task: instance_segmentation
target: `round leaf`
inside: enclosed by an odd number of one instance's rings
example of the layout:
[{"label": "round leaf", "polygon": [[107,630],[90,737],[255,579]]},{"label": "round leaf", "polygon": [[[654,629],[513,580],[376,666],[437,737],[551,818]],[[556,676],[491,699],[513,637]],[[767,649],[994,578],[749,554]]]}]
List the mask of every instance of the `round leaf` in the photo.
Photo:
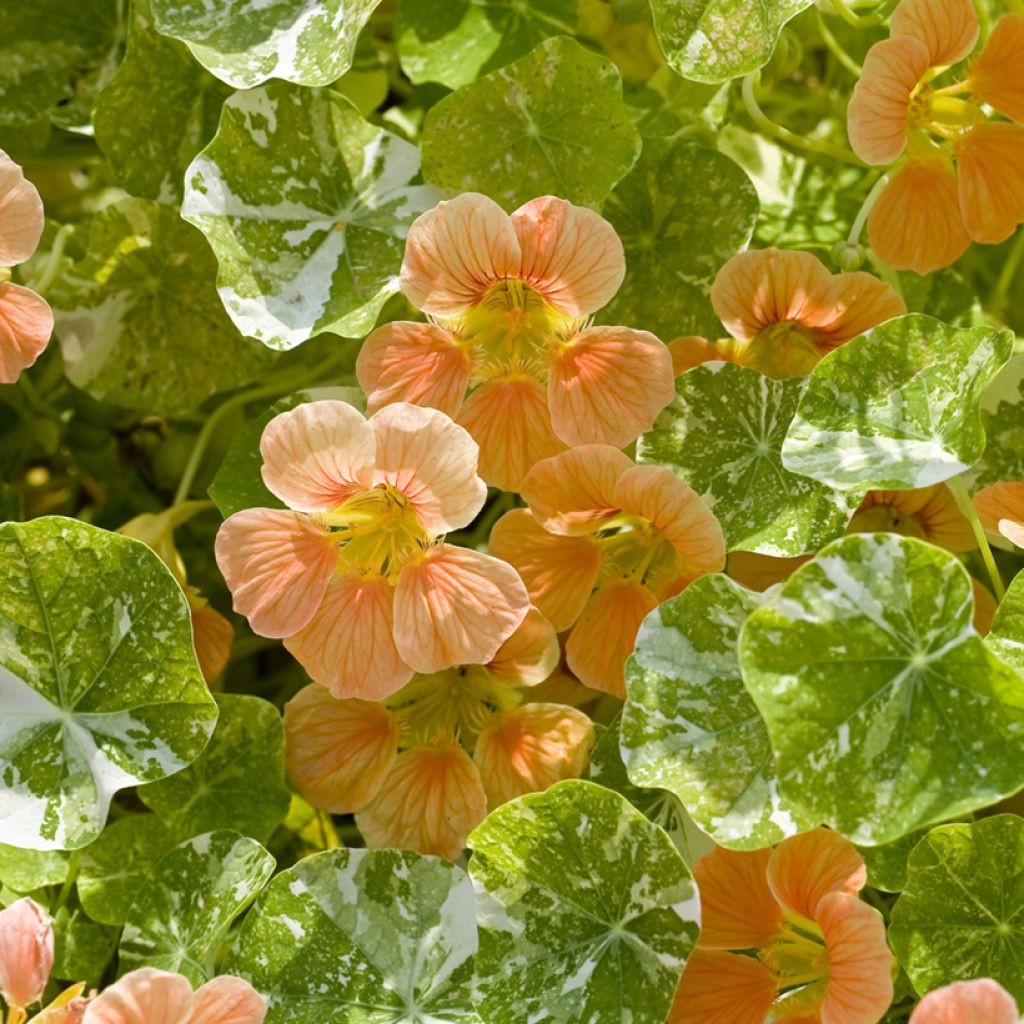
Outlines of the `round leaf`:
[{"label": "round leaf", "polygon": [[75,849],[89,844],[101,831],[115,791],[177,772],[199,755],[214,727],[217,710],[199,671],[193,648],[189,609],[178,584],[154,552],[141,543],[71,520],[54,517],[0,526],[0,814],[6,841],[37,849]]},{"label": "round leaf", "polygon": [[1024,572],[1020,572],[1013,580],[998,607],[989,632],[984,640],[1001,660],[1024,675]]},{"label": "round leaf", "polygon": [[1016,354],[1009,360],[982,398],[981,412],[986,441],[983,456],[971,473],[972,487],[976,489],[1002,481],[1014,481],[1024,479],[1024,354]]},{"label": "round leaf", "polygon": [[39,888],[63,884],[69,872],[69,855],[62,851],[49,850],[45,851],[26,849],[0,844],[0,883],[17,893],[28,893]]}]

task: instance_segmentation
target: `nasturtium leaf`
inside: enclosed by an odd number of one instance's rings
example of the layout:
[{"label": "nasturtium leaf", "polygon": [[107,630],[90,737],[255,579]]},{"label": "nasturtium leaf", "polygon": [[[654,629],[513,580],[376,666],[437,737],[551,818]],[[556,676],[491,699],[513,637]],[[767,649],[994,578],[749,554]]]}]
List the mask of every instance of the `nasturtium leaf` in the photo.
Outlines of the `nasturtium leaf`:
[{"label": "nasturtium leaf", "polygon": [[89,844],[103,827],[115,791],[177,772],[199,755],[213,730],[218,710],[201,676],[193,648],[189,609],[178,584],[154,552],[141,543],[70,519],[51,517],[0,526],[0,817],[5,841],[36,849],[75,849]]},{"label": "nasturtium leaf", "polygon": [[148,883],[156,862],[175,845],[171,833],[154,814],[134,814],[108,826],[95,842],[81,851],[77,884],[77,892],[83,908],[94,921],[122,926],[127,920],[132,903]]},{"label": "nasturtium leaf", "polygon": [[144,4],[133,4],[125,57],[114,76],[96,96],[92,116],[96,139],[120,184],[136,196],[173,203],[181,200],[185,168],[216,131],[221,105],[231,91],[199,65],[183,45],[154,31],[151,15]]},{"label": "nasturtium leaf", "polygon": [[902,891],[907,884],[908,864],[910,854],[921,840],[929,833],[930,829],[926,827],[909,833],[891,842],[876,846],[861,846],[857,848],[866,865],[869,885],[880,890],[894,893]]},{"label": "nasturtium leaf", "polygon": [[810,4],[812,0],[768,0],[753,4],[740,0],[652,0],[655,30],[669,65],[684,78],[707,83],[718,83],[750,73],[765,65],[771,57],[783,25]]},{"label": "nasturtium leaf", "polygon": [[26,893],[48,886],[61,885],[65,880],[69,872],[69,855],[63,851],[27,849],[0,844],[0,882],[15,892]]},{"label": "nasturtium leaf", "polygon": [[609,196],[603,212],[622,238],[629,272],[617,295],[600,314],[601,321],[648,330],[665,340],[684,335],[721,336],[724,332],[707,296],[718,269],[749,241],[758,210],[757,194],[743,170],[728,157],[686,142],[647,138],[639,162]]},{"label": "nasturtium leaf", "polygon": [[438,102],[427,112],[422,137],[424,178],[450,192],[471,190],[486,194],[510,210],[538,195],[554,194],[581,205],[599,204],[632,166],[640,153],[640,138],[630,120],[622,98],[622,85],[614,63],[564,36],[548,39],[522,58],[473,82]]},{"label": "nasturtium leaf", "polygon": [[721,845],[737,849],[755,849],[772,845],[814,823],[797,820],[779,795],[772,750],[765,724],[742,680],[737,651],[739,633],[748,616],[764,602],[765,595],[747,591],[722,574],[701,577],[678,596],[659,606],[645,618],[626,669],[627,699],[622,718],[621,751],[631,779],[639,785],[661,787],[675,794],[700,827]]},{"label": "nasturtium leaf", "polygon": [[479,1020],[471,1000],[472,958],[478,947],[472,886],[464,871],[446,860],[398,850],[337,849],[307,857],[274,879],[246,920],[228,968],[245,977],[269,1000],[266,1024],[325,1024],[374,1019],[396,1024],[473,1024]]},{"label": "nasturtium leaf", "polygon": [[998,607],[985,641],[991,650],[1003,661],[1024,676],[1024,571],[1021,571],[1012,581]]},{"label": "nasturtium leaf", "polygon": [[69,380],[98,400],[160,415],[175,415],[195,408],[210,395],[243,384],[273,363],[273,356],[262,346],[239,335],[224,312],[212,282],[216,264],[201,235],[180,219],[174,207],[131,197],[98,212],[90,223],[87,253],[70,267],[50,293],[58,336]]},{"label": "nasturtium leaf", "polygon": [[193,837],[161,857],[131,906],[119,946],[119,963],[122,973],[146,966],[184,974],[196,988],[214,975],[214,963],[232,923],[264,888],[275,867],[274,859],[257,841],[226,829]]},{"label": "nasturtium leaf", "polygon": [[986,441],[979,406],[983,391],[1010,357],[1015,336],[1009,331],[984,327],[956,329],[925,315],[911,314],[884,323],[827,355],[813,370],[782,450],[785,468],[840,488],[918,488],[945,481],[973,465],[981,457]]},{"label": "nasturtium leaf", "polygon": [[171,777],[140,788],[139,798],[156,813],[179,840],[218,828],[233,829],[264,842],[288,813],[290,798],[285,782],[284,751],[284,734],[281,715],[273,705],[256,696],[224,694],[216,696],[220,712],[216,729],[204,752],[187,768]]},{"label": "nasturtium leaf", "polygon": [[791,576],[771,600],[750,615],[741,634],[740,661],[745,682],[766,722],[776,759],[780,794],[807,820],[828,824],[861,845],[881,845],[923,826],[985,806],[1024,787],[1024,687],[1019,676],[991,653],[972,626],[973,603],[970,579],[959,560],[943,550],[916,539],[885,533],[852,535],[830,545]]},{"label": "nasturtium leaf", "polygon": [[454,90],[468,84],[481,75],[507,64],[525,54],[550,36],[576,33],[578,0],[400,0],[396,27],[396,44],[403,72],[415,83],[438,82]]},{"label": "nasturtium leaf", "polygon": [[636,1024],[661,1024],[667,1016],[677,984],[699,930],[699,900],[690,873],[668,836],[616,793],[586,781],[570,780],[499,806],[469,837],[470,871],[476,891],[481,948],[476,958],[478,1012],[488,1024],[525,1024],[529,1021],[601,1024],[629,1020]]},{"label": "nasturtium leaf", "polygon": [[118,942],[118,932],[116,928],[93,920],[81,909],[75,909],[70,915],[65,908],[57,916],[55,924],[55,954],[51,977],[69,982],[86,982],[89,988],[98,987],[107,966],[113,957]]},{"label": "nasturtium leaf", "polygon": [[925,313],[949,325],[961,327],[980,326],[984,323],[984,316],[977,293],[961,274],[952,268],[944,268],[924,276],[908,271],[901,272],[898,276],[898,289],[905,299],[909,312]]},{"label": "nasturtium leaf", "polygon": [[232,96],[224,106],[217,135],[188,168],[182,216],[204,232],[219,261],[218,291],[237,329],[273,348],[288,350],[323,330],[355,338],[370,331],[385,300],[398,290],[405,235],[412,220],[442,198],[432,187],[413,183],[419,173],[419,151],[408,142],[363,120],[348,100],[332,90],[312,90],[278,82]]},{"label": "nasturtium leaf", "polygon": [[220,79],[238,89],[247,89],[274,77],[307,86],[324,86],[341,77],[351,65],[359,32],[381,0],[287,0],[278,3],[265,0],[229,0],[214,5],[204,0],[151,0],[157,30],[186,43],[198,61]]},{"label": "nasturtium leaf", "polygon": [[889,938],[893,949],[917,990],[922,993],[959,981],[990,977],[1004,986],[1019,1003],[1024,1002],[1024,820],[1015,815],[1003,814],[970,823],[944,825],[931,831],[911,852],[906,886],[892,910]]},{"label": "nasturtium leaf", "polygon": [[1006,364],[983,396],[981,402],[981,418],[986,437],[984,453],[970,474],[972,489],[977,489],[1002,481],[1015,481],[1024,479],[1024,354],[1015,354]]},{"label": "nasturtium leaf", "polygon": [[792,556],[813,552],[842,533],[865,491],[845,492],[793,472],[783,465],[782,448],[805,387],[802,379],[775,381],[750,368],[724,363],[712,363],[694,368],[676,379],[677,398],[659,415],[652,430],[639,438],[638,460],[668,466],[703,497],[721,523],[729,550],[748,550],[776,556]]}]

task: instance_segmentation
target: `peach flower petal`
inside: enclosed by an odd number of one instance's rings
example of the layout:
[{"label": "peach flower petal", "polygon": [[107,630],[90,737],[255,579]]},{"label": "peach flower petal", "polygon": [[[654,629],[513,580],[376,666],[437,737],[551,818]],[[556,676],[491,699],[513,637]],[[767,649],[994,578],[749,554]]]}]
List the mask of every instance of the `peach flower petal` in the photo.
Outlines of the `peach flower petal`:
[{"label": "peach flower petal", "polygon": [[306,512],[327,511],[335,508],[347,498],[370,485],[375,452],[373,431],[360,412],[344,401],[324,400],[306,403],[274,417],[263,430],[260,442],[263,481],[270,491],[293,510]]},{"label": "peach flower petal", "polygon": [[522,253],[520,276],[542,294],[550,303],[569,316],[582,317],[595,312],[609,302],[623,282],[626,267],[623,246],[613,227],[595,212],[552,196],[544,196],[528,202],[513,213],[511,219]]},{"label": "peach flower petal", "polygon": [[491,530],[490,552],[514,567],[521,576],[533,603],[558,631],[565,631],[578,619],[596,583],[601,561],[601,549],[590,536],[567,537],[553,534],[544,529],[528,509],[514,509],[502,516]]},{"label": "peach flower petal", "polygon": [[458,418],[460,424],[468,430],[480,447],[479,474],[489,485],[508,491],[518,491],[527,472],[540,461],[565,450],[565,446],[552,429],[547,397],[542,386],[533,378],[521,377],[516,379],[497,379],[484,383],[473,392],[463,406]]},{"label": "peach flower petal", "polygon": [[815,919],[818,902],[828,893],[841,891],[855,896],[866,885],[867,873],[863,859],[850,842],[837,832],[821,827],[786,839],[775,848],[768,862],[766,874],[767,883],[776,901],[789,912],[808,919]]},{"label": "peach flower petal", "polygon": [[981,489],[973,498],[974,507],[984,528],[991,533],[998,533],[1019,547],[1024,548],[1024,481],[1016,482],[1000,482]]},{"label": "peach flower petal", "polygon": [[660,602],[648,587],[632,580],[622,580],[603,584],[593,595],[573,628],[566,646],[567,665],[583,684],[622,699],[626,696],[624,671],[626,662],[634,648],[638,631],[643,620]]},{"label": "peach flower petal", "polygon": [[785,580],[801,565],[810,560],[814,556],[806,555],[787,557],[779,557],[744,551],[733,551],[728,554],[726,570],[727,575],[740,585],[756,592],[762,592],[772,586]]},{"label": "peach flower petal", "polygon": [[284,706],[286,768],[288,777],[304,798],[314,806],[334,814],[349,814],[362,809],[377,795],[395,760],[399,738],[399,725],[395,716],[384,704],[354,699],[335,699],[323,686],[312,684],[305,687]]},{"label": "peach flower petal", "polygon": [[896,36],[876,43],[867,53],[860,78],[854,87],[847,114],[849,140],[854,152],[869,165],[885,165],[893,162],[904,152],[907,136],[907,117],[912,94],[930,66],[929,52],[924,43],[910,36]]},{"label": "peach flower petal", "polygon": [[1024,124],[1024,16],[1017,14],[1004,14],[996,23],[982,51],[971,69],[970,84],[975,95],[1013,121]]},{"label": "peach flower petal", "polygon": [[231,623],[192,587],[186,587],[186,594],[190,606],[193,635],[193,644],[200,667],[207,685],[211,685],[219,678],[228,661],[234,637],[234,631]]},{"label": "peach flower petal", "polygon": [[944,483],[905,491],[882,490],[869,491],[849,524],[847,532],[893,532],[918,537],[957,554],[977,548],[971,525],[962,512],[953,494]]},{"label": "peach flower petal", "polygon": [[762,1024],[766,1021],[777,994],[777,985],[770,971],[757,959],[732,953],[698,949],[691,954],[679,984],[667,1024]]},{"label": "peach flower petal", "polygon": [[831,281],[827,302],[804,320],[804,324],[814,330],[816,344],[824,353],[888,320],[907,314],[906,303],[900,294],[887,283],[866,272],[855,271],[836,274]]},{"label": "peach flower petal", "polygon": [[298,632],[312,619],[323,599],[327,584],[337,565],[337,550],[330,531],[303,515],[289,510],[247,509],[232,515],[221,526],[215,541],[215,559],[232,593],[234,610],[247,618],[254,631],[266,637],[286,637]]},{"label": "peach flower petal", "polygon": [[555,704],[532,703],[493,717],[482,730],[477,740],[474,756],[487,797],[489,809],[527,793],[539,792],[562,780],[580,777],[586,767],[595,737],[593,724],[587,715],[575,709]]},{"label": "peach flower petal", "polygon": [[183,976],[147,967],[126,974],[89,1003],[83,1018],[83,1024],[189,1024],[193,995],[190,983]]},{"label": "peach flower petal", "polygon": [[399,755],[377,798],[355,818],[368,847],[409,849],[424,854],[456,859],[462,854],[468,835],[487,814],[487,799],[476,767],[462,748],[453,744],[437,747],[413,747]]},{"label": "peach flower petal", "polygon": [[318,610],[304,627],[285,639],[285,646],[315,682],[329,689],[333,697],[380,700],[395,692],[413,676],[413,669],[401,658],[394,639],[394,587],[385,579],[348,574],[337,576],[329,582]]},{"label": "peach flower petal", "polygon": [[717,361],[737,361],[732,347],[697,336],[682,336],[671,341],[667,345],[672,361],[674,375],[677,377],[703,363]]},{"label": "peach flower petal", "polygon": [[911,36],[924,45],[931,66],[949,65],[960,61],[970,53],[978,39],[979,31],[978,18],[972,0],[902,0],[893,11],[890,22],[890,36]]},{"label": "peach flower petal", "polygon": [[33,255],[41,238],[45,222],[43,205],[35,186],[24,177],[21,167],[0,150],[0,266],[9,267],[24,262]]},{"label": "peach flower petal", "polygon": [[967,232],[975,241],[986,244],[997,244],[1009,238],[1024,219],[1024,126],[1002,122],[987,122],[973,126],[956,145],[960,207]]},{"label": "peach flower petal", "polygon": [[963,254],[971,242],[961,215],[956,173],[948,159],[937,156],[910,160],[895,176],[880,196],[868,219],[868,239],[878,258],[896,269],[909,269],[923,275],[951,264]]},{"label": "peach flower petal", "polygon": [[990,631],[999,604],[990,590],[976,579],[972,577],[971,580],[974,603],[974,610],[972,618],[972,624],[975,630],[982,636],[986,636]]},{"label": "peach flower petal", "polygon": [[266,1002],[247,981],[237,977],[224,975],[213,979],[200,987],[195,993],[191,1018],[189,1024],[262,1024],[268,1011]]},{"label": "peach flower petal", "polygon": [[510,218],[498,204],[481,194],[469,192],[443,202],[415,219],[409,230],[401,273],[401,288],[412,304],[423,312],[440,317],[455,317],[475,305],[493,283],[519,275],[521,260],[520,245]]},{"label": "peach flower petal", "polygon": [[430,549],[420,562],[407,564],[399,575],[395,599],[395,641],[401,657],[418,672],[432,673],[457,665],[490,662],[527,615],[530,603],[526,588],[514,568],[499,559],[468,549],[443,544]]},{"label": "peach flower petal", "polygon": [[514,685],[529,686],[542,682],[554,671],[560,659],[560,648],[554,626],[532,605],[515,631],[502,645],[487,667],[491,673],[501,679]]},{"label": "peach flower petal", "polygon": [[652,334],[623,327],[594,327],[583,331],[566,344],[550,366],[548,384],[548,401],[554,432],[569,445],[599,443],[623,448],[652,427],[656,417],[675,397],[674,375],[671,356],[666,346]]},{"label": "peach flower petal", "polygon": [[697,942],[700,949],[763,949],[777,936],[784,924],[783,913],[768,885],[766,875],[772,850],[768,849],[746,852],[717,848],[697,861],[693,873],[699,889],[702,912],[702,930]]},{"label": "peach flower petal", "polygon": [[920,1002],[911,1015],[909,1024],[1019,1024],[1020,1019],[1015,1001],[1011,995],[996,981],[986,978],[969,981],[961,981],[929,992]]},{"label": "peach flower petal", "polygon": [[621,512],[615,501],[615,487],[620,477],[635,465],[629,458],[616,448],[604,445],[582,445],[540,462],[528,473],[522,484],[521,494],[540,523],[552,532],[568,536],[592,533]]},{"label": "peach flower petal", "polygon": [[41,999],[49,978],[54,959],[54,931],[50,919],[43,909],[31,898],[25,897],[13,902],[0,912],[0,991],[9,1007],[23,1009]]},{"label": "peach flower petal", "polygon": [[11,384],[16,382],[21,372],[34,364],[49,342],[53,329],[53,314],[47,302],[31,290],[15,284],[6,282],[0,284],[0,384]]},{"label": "peach flower petal", "polygon": [[376,464],[372,482],[392,486],[409,500],[423,529],[435,535],[467,526],[482,508],[486,497],[486,486],[477,474],[478,446],[467,431],[438,410],[401,403],[388,406],[374,414],[369,422],[376,440]]}]

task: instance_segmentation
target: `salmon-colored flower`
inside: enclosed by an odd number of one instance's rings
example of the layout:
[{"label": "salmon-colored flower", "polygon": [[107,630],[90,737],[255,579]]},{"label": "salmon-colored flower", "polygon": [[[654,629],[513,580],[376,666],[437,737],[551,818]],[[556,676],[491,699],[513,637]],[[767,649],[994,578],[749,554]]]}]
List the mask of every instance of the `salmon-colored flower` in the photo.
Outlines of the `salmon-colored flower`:
[{"label": "salmon-colored flower", "polygon": [[990,979],[978,979],[970,981],[957,982],[931,992],[925,996],[911,1014],[909,1024],[1020,1024],[1021,1019],[1014,999],[999,983]]},{"label": "salmon-colored flower", "polygon": [[702,932],[680,982],[670,1020],[671,1024],[762,1024],[766,1020],[806,1024],[878,1024],[893,998],[892,968],[894,961],[886,943],[884,922],[878,912],[857,898],[867,879],[864,862],[851,844],[837,833],[821,828],[785,840],[777,848],[744,853],[718,848],[700,860],[694,870],[702,905]]},{"label": "salmon-colored flower", "polygon": [[548,676],[558,664],[559,646],[552,626],[533,608],[488,664],[471,664],[416,678],[383,703],[333,698],[321,687],[307,686],[285,708],[286,753],[289,778],[307,800],[333,813],[357,813],[356,821],[370,847],[397,847],[454,858],[461,854],[468,834],[492,808],[507,800],[582,774],[595,735],[589,717],[571,707],[531,701],[530,689]]},{"label": "salmon-colored flower", "polygon": [[1014,482],[999,482],[981,489],[973,498],[973,504],[982,525],[986,531],[1003,537],[1014,545],[1024,548],[1024,481]]},{"label": "salmon-colored flower", "polygon": [[624,453],[607,446],[588,444],[539,462],[523,480],[522,493],[530,508],[508,511],[491,531],[491,551],[517,568],[536,606],[559,631],[571,630],[565,649],[569,668],[584,684],[620,697],[625,695],[624,668],[643,618],[658,604],[679,592],[697,576],[724,568],[725,542],[719,523],[693,490],[664,467],[634,465]]},{"label": "salmon-colored flower", "polygon": [[788,557],[772,556],[748,551],[732,551],[728,556],[726,571],[727,575],[742,586],[753,591],[762,592],[785,580],[801,565],[812,559],[813,555],[803,555]]},{"label": "salmon-colored flower", "polygon": [[954,553],[960,553],[972,550],[977,546],[970,523],[960,509],[953,494],[945,484],[937,484],[924,488],[901,491],[885,490],[869,491],[851,521],[846,532],[891,532],[925,540]]},{"label": "salmon-colored flower", "polygon": [[[891,37],[871,47],[848,109],[849,137],[854,150],[867,163],[884,166],[903,160],[870,213],[867,237],[879,258],[895,267],[924,274],[954,262],[972,241],[993,244],[1005,240],[1024,219],[1024,124],[1024,102],[1024,16],[1005,14],[997,23],[982,51],[964,79],[945,85],[936,84],[948,67],[969,55],[978,37],[977,15],[972,0],[901,0],[891,19]],[[1012,121],[992,120],[982,105],[987,104]]]},{"label": "salmon-colored flower", "polygon": [[314,680],[339,697],[383,698],[406,684],[415,672],[433,673],[462,663],[487,662],[523,621],[529,604],[524,585],[511,567],[493,557],[440,542],[442,534],[469,525],[483,505],[487,488],[477,474],[477,446],[468,433],[439,411],[403,403],[388,406],[367,420],[347,403],[320,400],[278,415],[266,427],[261,438],[264,483],[289,508],[244,510],[226,519],[216,538],[216,559],[233,595],[234,606],[262,636],[280,637]]},{"label": "salmon-colored flower", "polygon": [[43,206],[36,188],[24,178],[21,168],[0,149],[0,384],[14,383],[22,371],[33,364],[47,345],[53,329],[53,317],[49,305],[31,290],[10,282],[7,269],[28,260],[36,250],[44,227]]},{"label": "salmon-colored flower", "polygon": [[25,897],[14,902],[0,912],[0,990],[8,1006],[15,1010],[23,1010],[41,999],[52,969],[54,958],[54,935],[52,923],[41,907],[32,899]]},{"label": "salmon-colored flower", "polygon": [[91,999],[83,994],[86,988],[86,982],[80,982],[67,989],[59,995],[33,1019],[33,1024],[80,1024]]},{"label": "salmon-colored flower", "polygon": [[622,447],[633,441],[674,397],[670,356],[664,345],[651,334],[622,327],[591,327],[587,318],[612,299],[626,272],[622,246],[613,228],[596,213],[550,196],[536,198],[509,215],[484,195],[465,193],[420,216],[410,228],[401,276],[403,290],[411,302],[430,317],[428,323],[394,322],[379,327],[365,342],[355,368],[373,411],[397,400],[432,406],[448,413],[469,430],[480,446],[480,474],[491,485],[517,491],[524,474],[538,461],[579,443],[602,443]]},{"label": "salmon-colored flower", "polygon": [[714,342],[691,336],[675,339],[669,346],[677,375],[703,362],[723,360],[751,367],[777,380],[807,374],[826,353],[884,321],[907,313],[903,299],[892,287],[864,271],[832,273],[813,254],[769,248],[741,253],[728,260],[714,279],[710,295],[713,308],[732,337]]}]

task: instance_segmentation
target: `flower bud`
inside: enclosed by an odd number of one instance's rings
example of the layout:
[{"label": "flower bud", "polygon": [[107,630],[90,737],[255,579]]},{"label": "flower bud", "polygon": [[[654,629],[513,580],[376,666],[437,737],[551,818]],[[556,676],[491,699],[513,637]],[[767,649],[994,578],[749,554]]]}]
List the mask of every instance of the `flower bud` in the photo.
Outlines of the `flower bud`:
[{"label": "flower bud", "polygon": [[831,251],[831,258],[833,262],[841,271],[853,271],[859,269],[864,261],[864,253],[863,248],[860,244],[843,241],[836,244]]},{"label": "flower bud", "polygon": [[23,1009],[41,999],[47,983],[54,960],[54,938],[52,924],[43,909],[31,899],[26,897],[15,902],[0,912],[0,990],[9,1006],[16,1009]]}]

